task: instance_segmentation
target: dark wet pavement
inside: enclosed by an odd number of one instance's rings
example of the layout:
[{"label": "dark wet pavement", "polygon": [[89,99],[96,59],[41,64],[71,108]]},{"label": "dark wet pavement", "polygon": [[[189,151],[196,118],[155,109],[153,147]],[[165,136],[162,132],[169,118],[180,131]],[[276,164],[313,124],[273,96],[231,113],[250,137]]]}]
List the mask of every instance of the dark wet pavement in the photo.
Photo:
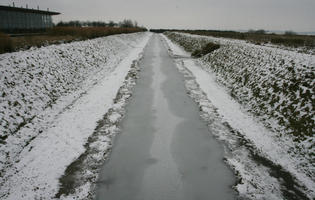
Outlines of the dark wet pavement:
[{"label": "dark wet pavement", "polygon": [[134,96],[127,108],[127,114],[122,123],[122,133],[116,138],[111,156],[102,168],[97,189],[96,200],[173,200],[226,200],[235,199],[235,194],[231,187],[235,180],[232,172],[223,161],[223,147],[213,138],[206,125],[200,118],[197,106],[186,93],[183,76],[178,72],[173,59],[168,54],[167,49],[164,45],[161,37],[155,34],[151,39],[144,52],[144,58],[140,64],[141,68],[140,77],[135,87]]}]

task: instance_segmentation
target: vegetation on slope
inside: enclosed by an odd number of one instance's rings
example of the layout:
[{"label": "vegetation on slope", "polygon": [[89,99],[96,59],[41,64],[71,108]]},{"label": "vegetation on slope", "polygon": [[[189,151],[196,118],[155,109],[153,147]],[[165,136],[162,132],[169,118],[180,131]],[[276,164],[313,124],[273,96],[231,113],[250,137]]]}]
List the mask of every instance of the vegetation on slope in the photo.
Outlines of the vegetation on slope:
[{"label": "vegetation on slope", "polygon": [[156,29],[149,30],[153,32],[162,33],[168,31],[173,31],[193,34],[198,35],[226,38],[245,40],[252,43],[261,45],[262,44],[267,44],[282,45],[286,47],[297,48],[303,48],[299,51],[308,52],[312,52],[314,55],[315,43],[315,36],[309,35],[299,35],[291,31],[288,31],[283,34],[279,34],[267,33],[263,30],[259,30],[255,31],[251,30],[247,32],[228,31],[206,30],[178,30]]},{"label": "vegetation on slope", "polygon": [[88,81],[94,81],[97,77],[112,70],[132,47],[131,45],[142,40],[144,34],[130,34],[128,35],[120,35],[114,38],[98,38],[88,41],[77,42],[46,47],[39,49],[32,49],[25,51],[1,55],[0,72],[0,145],[5,140],[7,136],[16,134],[20,129],[31,121],[40,113],[44,110],[52,106],[60,97],[65,96],[80,89],[89,76],[94,78]]},{"label": "vegetation on slope", "polygon": [[221,47],[220,46],[219,44],[215,44],[211,42],[208,42],[207,44],[200,49],[196,49],[192,54],[192,56],[197,57],[201,57],[212,52],[213,51]]},{"label": "vegetation on slope", "polygon": [[[280,50],[276,48],[267,48],[235,41],[224,41],[219,49],[202,57],[201,60],[208,69],[216,73],[217,80],[227,87],[234,98],[248,108],[249,111],[260,117],[268,127],[274,128],[279,135],[288,133],[294,136],[295,140],[306,140],[314,137],[315,112],[314,108],[315,102],[315,84],[314,61],[311,55],[302,54]],[[203,44],[207,44],[208,42],[217,43],[221,40],[204,37],[195,37],[187,34],[168,32],[166,34],[169,38],[185,48],[187,51],[192,52],[202,48]]]}]

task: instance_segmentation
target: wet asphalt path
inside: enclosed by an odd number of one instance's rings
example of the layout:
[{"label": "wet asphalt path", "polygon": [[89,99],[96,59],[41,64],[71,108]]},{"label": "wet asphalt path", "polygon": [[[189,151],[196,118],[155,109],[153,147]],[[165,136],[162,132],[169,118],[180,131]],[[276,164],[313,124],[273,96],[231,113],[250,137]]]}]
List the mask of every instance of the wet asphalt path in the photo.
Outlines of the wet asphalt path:
[{"label": "wet asphalt path", "polygon": [[150,39],[144,53],[144,58],[140,64],[141,68],[140,77],[135,87],[134,96],[127,108],[127,114],[122,123],[122,132],[116,139],[110,159],[105,163],[101,171],[100,178],[97,188],[97,200],[218,200],[226,200],[235,199],[235,194],[231,188],[235,180],[232,172],[223,161],[223,147],[213,138],[206,125],[201,121],[197,106],[186,93],[183,76],[178,72],[173,59],[169,55],[161,37],[156,34]]}]

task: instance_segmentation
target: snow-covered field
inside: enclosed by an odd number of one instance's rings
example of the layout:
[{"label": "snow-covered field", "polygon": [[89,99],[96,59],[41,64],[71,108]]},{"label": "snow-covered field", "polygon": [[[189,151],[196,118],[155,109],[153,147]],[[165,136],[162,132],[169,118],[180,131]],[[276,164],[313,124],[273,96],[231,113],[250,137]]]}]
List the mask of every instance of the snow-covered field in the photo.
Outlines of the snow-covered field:
[{"label": "snow-covered field", "polygon": [[[190,96],[199,104],[202,116],[208,124],[210,129],[219,139],[225,142],[230,152],[226,157],[227,161],[234,169],[239,178],[236,188],[242,197],[250,199],[311,199],[315,198],[314,165],[313,159],[314,143],[314,101],[315,97],[314,84],[315,56],[288,51],[280,49],[249,44],[243,41],[192,35],[180,33],[165,33],[171,40],[165,38],[176,60],[178,68],[186,76],[186,87],[189,91]],[[209,42],[219,43],[221,48],[199,59],[191,59],[190,54],[172,42],[179,44],[191,53]],[[300,125],[294,127],[294,123]]]},{"label": "snow-covered field", "polygon": [[[97,126],[97,122],[112,108],[124,104],[124,101],[114,102],[122,85],[128,85],[129,81],[126,77],[135,61],[141,58],[142,51],[150,36],[148,33],[136,33],[132,34],[124,34],[84,41],[32,49],[25,51],[0,55],[0,174],[0,199],[53,199],[59,190],[59,178],[64,174],[67,167],[82,154],[86,151],[85,145]],[[112,135],[102,137],[102,153],[106,152],[110,146]],[[79,191],[81,196],[87,195],[90,187],[85,187]],[[111,121],[117,120],[121,117],[118,112],[110,116]]]}]

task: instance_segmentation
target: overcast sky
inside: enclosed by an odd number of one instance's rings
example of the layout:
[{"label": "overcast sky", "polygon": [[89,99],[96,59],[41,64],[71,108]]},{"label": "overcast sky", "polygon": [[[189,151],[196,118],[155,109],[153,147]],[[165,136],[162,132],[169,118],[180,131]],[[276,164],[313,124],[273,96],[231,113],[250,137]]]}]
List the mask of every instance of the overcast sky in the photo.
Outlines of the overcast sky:
[{"label": "overcast sky", "polygon": [[277,30],[310,31],[315,31],[315,0],[14,0],[0,0],[0,5],[7,5],[15,2],[15,6],[26,6],[36,8],[38,4],[41,9],[45,10],[49,7],[50,10],[61,12],[62,14],[58,16],[54,16],[54,22],[74,20],[99,20],[108,22],[110,20],[117,22],[126,19],[136,20],[141,25],[152,28],[208,29],[231,30],[243,30],[254,29]]}]

